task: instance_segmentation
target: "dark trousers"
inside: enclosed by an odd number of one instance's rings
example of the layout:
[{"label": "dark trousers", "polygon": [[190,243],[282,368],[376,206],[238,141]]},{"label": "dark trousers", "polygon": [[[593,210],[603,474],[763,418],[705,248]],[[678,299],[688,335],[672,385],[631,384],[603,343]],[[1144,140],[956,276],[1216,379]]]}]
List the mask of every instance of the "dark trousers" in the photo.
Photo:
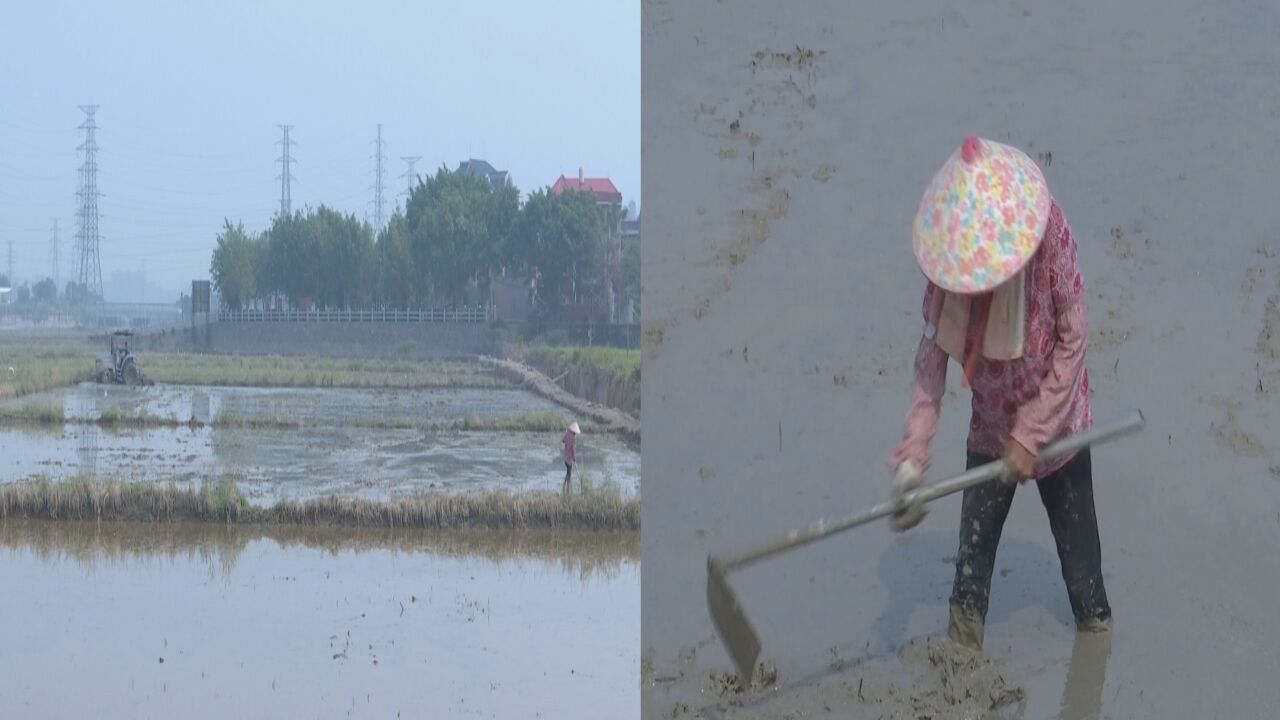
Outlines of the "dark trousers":
[{"label": "dark trousers", "polygon": [[[1111,614],[1102,577],[1100,544],[1094,503],[1090,454],[1087,449],[1080,452],[1063,468],[1035,483],[1048,516],[1072,610],[1077,622],[1089,619],[1107,620]],[[958,555],[951,604],[960,606],[986,620],[996,551],[1017,486],[1010,486],[996,480],[965,490],[963,496]],[[971,468],[993,461],[989,458],[969,454],[967,467]]]},{"label": "dark trousers", "polygon": [[564,483],[567,487],[570,483],[573,465],[569,463],[565,463],[566,469],[566,473]]}]

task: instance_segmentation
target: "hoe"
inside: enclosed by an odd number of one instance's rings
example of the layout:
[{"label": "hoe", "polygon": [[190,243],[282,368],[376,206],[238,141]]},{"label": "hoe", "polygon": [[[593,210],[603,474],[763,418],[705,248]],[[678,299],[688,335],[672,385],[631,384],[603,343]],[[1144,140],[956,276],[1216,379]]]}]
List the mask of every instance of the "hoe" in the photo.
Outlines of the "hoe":
[{"label": "hoe", "polygon": [[[802,529],[796,529],[781,537],[734,555],[725,557],[708,556],[707,599],[711,618],[737,670],[743,687],[750,686],[761,647],[759,636],[745,613],[735,592],[728,582],[728,573],[876,520],[897,514],[977,485],[1005,476],[1009,472],[1004,460],[997,460],[948,479],[907,492],[887,501],[853,514],[833,519],[821,519]],[[1038,460],[1048,460],[1136,432],[1146,424],[1140,409],[1127,419],[1086,431],[1059,441],[1043,449]]]}]

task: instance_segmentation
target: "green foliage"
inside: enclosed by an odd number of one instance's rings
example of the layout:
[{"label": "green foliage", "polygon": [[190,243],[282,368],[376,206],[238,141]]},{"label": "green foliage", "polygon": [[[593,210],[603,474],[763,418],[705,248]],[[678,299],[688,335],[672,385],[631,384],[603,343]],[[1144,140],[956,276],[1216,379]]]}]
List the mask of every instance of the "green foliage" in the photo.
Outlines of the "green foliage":
[{"label": "green foliage", "polygon": [[283,293],[296,308],[311,303],[320,308],[357,309],[374,306],[395,309],[410,309],[434,305],[479,305],[488,301],[490,278],[501,273],[539,276],[538,304],[540,316],[555,318],[566,302],[598,308],[625,303],[626,293],[633,292],[638,303],[638,248],[621,250],[612,231],[624,212],[619,208],[600,209],[593,194],[570,191],[556,196],[548,187],[534,192],[521,207],[519,191],[509,183],[492,189],[487,179],[442,168],[413,187],[404,211],[397,210],[374,239],[372,227],[327,207],[276,217],[269,229],[257,237],[246,233],[242,225],[226,221],[211,260],[211,276],[226,308],[238,310],[271,293]]},{"label": "green foliage", "polygon": [[39,302],[51,304],[57,300],[58,294],[57,286],[51,278],[45,278],[34,285],[32,289],[32,293],[35,300]]},{"label": "green foliage", "polygon": [[540,346],[529,349],[527,353],[529,359],[543,366],[556,368],[557,373],[560,369],[587,369],[614,376],[640,381],[641,355],[639,350],[613,348],[597,346],[593,347],[550,347]]},{"label": "green foliage", "polygon": [[410,244],[410,235],[406,218],[398,209],[390,219],[387,227],[379,235],[376,246],[377,301],[384,307],[403,309],[413,309],[419,307],[423,299],[429,296],[430,286],[424,274],[416,270]]},{"label": "green foliage", "polygon": [[639,313],[640,305],[641,276],[640,269],[640,238],[630,238],[623,241],[622,248],[622,262],[621,266],[623,305],[630,301],[636,313]]},{"label": "green foliage", "polygon": [[257,294],[258,284],[255,274],[262,241],[246,234],[242,224],[232,225],[229,220],[224,220],[224,228],[217,238],[217,244],[213,253],[210,271],[213,284],[220,296],[224,307],[234,310],[242,309]]},{"label": "green foliage", "polygon": [[499,268],[508,252],[519,211],[518,192],[510,184],[493,191],[485,178],[468,174],[452,173],[442,167],[434,176],[426,178],[412,192],[406,210],[410,254],[415,265],[426,270],[431,282],[433,300],[448,304],[467,304],[468,300],[481,301],[487,296],[489,274]]},{"label": "green foliage", "polygon": [[540,275],[538,298],[539,310],[545,315],[553,316],[564,303],[577,303],[600,300],[602,296],[599,282],[604,266],[604,224],[593,194],[570,191],[557,196],[545,188],[530,195],[521,213],[519,235],[519,256],[524,267],[537,270]]}]

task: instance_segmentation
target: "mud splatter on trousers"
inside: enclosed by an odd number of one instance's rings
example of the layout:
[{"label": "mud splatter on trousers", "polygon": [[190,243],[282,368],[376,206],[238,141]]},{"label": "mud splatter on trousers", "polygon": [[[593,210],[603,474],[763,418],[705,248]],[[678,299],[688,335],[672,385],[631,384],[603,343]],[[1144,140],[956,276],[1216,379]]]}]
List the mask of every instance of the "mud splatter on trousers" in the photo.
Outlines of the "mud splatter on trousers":
[{"label": "mud splatter on trousers", "polygon": [[[1094,501],[1090,452],[1086,449],[1056,472],[1034,483],[1047,513],[1071,607],[1077,623],[1110,618],[1111,614],[1102,576],[1100,543]],[[993,481],[966,490],[963,496],[956,571],[951,600],[952,607],[962,608],[984,621],[988,610],[990,591],[997,548],[1017,487]],[[969,453],[968,468],[992,462],[991,458]]]}]

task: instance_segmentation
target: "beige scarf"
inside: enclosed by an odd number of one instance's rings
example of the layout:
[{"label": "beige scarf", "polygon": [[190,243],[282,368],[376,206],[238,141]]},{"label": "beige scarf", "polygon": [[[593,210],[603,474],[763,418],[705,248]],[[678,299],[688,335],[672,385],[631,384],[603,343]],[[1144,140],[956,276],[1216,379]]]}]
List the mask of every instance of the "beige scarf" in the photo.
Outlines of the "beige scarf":
[{"label": "beige scarf", "polygon": [[990,360],[1008,361],[1021,358],[1024,348],[1025,316],[1025,272],[1019,272],[1016,276],[992,292],[981,345],[977,348],[965,348],[971,307],[978,301],[972,297],[943,291],[936,293],[931,314],[935,341],[942,350],[966,367],[966,381],[972,381],[973,361],[978,354]]}]

